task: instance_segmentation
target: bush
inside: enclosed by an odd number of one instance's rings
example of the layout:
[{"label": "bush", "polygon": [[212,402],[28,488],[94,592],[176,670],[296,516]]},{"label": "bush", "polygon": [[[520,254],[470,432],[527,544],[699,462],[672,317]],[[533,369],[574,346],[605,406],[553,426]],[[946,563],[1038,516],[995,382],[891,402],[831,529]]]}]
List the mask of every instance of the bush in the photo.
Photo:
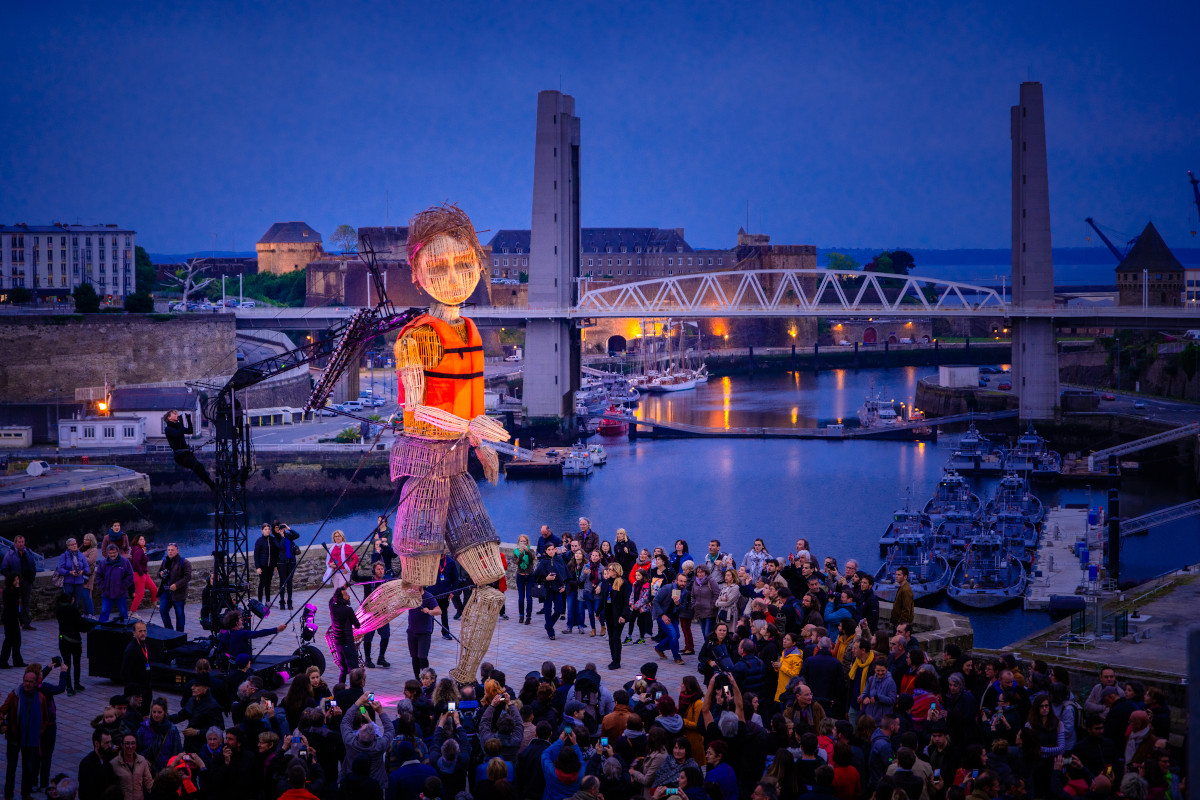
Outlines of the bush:
[{"label": "bush", "polygon": [[93,286],[88,283],[82,283],[72,291],[72,295],[74,299],[76,313],[84,314],[89,313],[98,313],[100,306],[100,299]]},{"label": "bush", "polygon": [[24,287],[13,287],[8,291],[7,302],[14,304],[24,304],[32,301],[32,294],[30,290]]},{"label": "bush", "polygon": [[339,432],[333,440],[339,443],[358,443],[360,439],[360,433],[358,427],[348,427]]},{"label": "bush", "polygon": [[138,291],[125,297],[124,306],[125,310],[130,313],[152,313],[154,310],[154,304],[152,296],[147,291]]}]

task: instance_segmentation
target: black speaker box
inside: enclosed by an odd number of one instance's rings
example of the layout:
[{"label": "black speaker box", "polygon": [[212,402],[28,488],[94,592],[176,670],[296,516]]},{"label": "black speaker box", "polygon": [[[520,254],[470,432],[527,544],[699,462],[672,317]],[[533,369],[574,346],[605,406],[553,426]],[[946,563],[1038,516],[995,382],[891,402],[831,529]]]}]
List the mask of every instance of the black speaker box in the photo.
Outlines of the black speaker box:
[{"label": "black speaker box", "polygon": [[[96,626],[87,633],[87,652],[89,676],[107,678],[118,683],[122,680],[120,672],[123,655],[128,644],[133,640],[133,622],[108,622]],[[151,662],[164,662],[170,659],[169,651],[187,641],[187,634],[156,625],[148,624],[147,646]]]}]

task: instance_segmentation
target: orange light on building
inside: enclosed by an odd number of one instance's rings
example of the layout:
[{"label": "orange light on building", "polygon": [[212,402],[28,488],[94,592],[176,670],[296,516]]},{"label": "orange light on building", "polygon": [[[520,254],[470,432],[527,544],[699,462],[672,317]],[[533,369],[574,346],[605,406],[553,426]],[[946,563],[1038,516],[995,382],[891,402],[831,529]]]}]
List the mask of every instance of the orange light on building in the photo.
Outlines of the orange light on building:
[{"label": "orange light on building", "polygon": [[108,404],[104,401],[99,401],[97,404],[98,411],[102,412],[106,412],[108,408]]}]

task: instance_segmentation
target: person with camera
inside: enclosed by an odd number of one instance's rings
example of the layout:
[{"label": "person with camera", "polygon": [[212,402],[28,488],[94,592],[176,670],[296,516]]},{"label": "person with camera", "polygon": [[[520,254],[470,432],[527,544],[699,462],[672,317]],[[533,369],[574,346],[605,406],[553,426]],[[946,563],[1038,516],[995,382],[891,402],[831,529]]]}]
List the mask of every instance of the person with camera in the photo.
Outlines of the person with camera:
[{"label": "person with camera", "polygon": [[299,537],[299,533],[293,530],[286,524],[280,521],[275,521],[272,537],[278,553],[276,568],[279,578],[279,608],[293,611],[293,595],[294,577],[297,564],[298,550],[296,543]]},{"label": "person with camera", "polygon": [[173,608],[176,616],[175,630],[182,632],[185,627],[185,606],[189,584],[192,577],[192,568],[190,562],[180,554],[177,544],[172,542],[167,545],[167,554],[161,563],[159,571],[160,581],[159,611],[163,626],[169,630],[172,628],[169,611]]},{"label": "person with camera", "polygon": [[86,586],[91,569],[86,557],[79,549],[77,539],[69,538],[66,544],[67,549],[61,554],[56,570],[56,582],[61,580],[61,588],[75,600],[83,609],[83,604],[80,598],[87,591]]},{"label": "person with camera", "polygon": [[542,752],[541,761],[543,776],[545,781],[544,800],[566,800],[580,790],[583,771],[583,754],[578,744],[576,734],[568,729],[561,732],[558,739]]}]

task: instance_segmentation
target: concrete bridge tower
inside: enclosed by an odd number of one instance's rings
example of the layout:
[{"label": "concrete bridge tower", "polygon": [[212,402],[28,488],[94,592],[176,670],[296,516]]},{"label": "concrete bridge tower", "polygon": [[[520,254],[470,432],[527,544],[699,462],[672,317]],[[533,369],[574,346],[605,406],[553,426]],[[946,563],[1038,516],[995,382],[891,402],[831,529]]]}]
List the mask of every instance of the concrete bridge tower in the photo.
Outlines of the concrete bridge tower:
[{"label": "concrete bridge tower", "polygon": [[1022,310],[1053,308],[1054,292],[1045,126],[1042,85],[1038,82],[1021,83],[1019,105],[1011,107],[1012,171],[1012,305],[1010,313],[1013,332],[1012,347],[1013,371],[1021,418],[1028,420],[1054,419],[1059,402],[1058,362],[1054,320],[1050,318],[1031,318],[1022,316]]},{"label": "concrete bridge tower", "polygon": [[[580,248],[580,119],[575,115],[574,98],[556,91],[541,91],[537,105],[528,298],[529,308],[565,309],[574,306],[578,287]],[[531,319],[527,322],[523,393],[526,410],[531,422],[561,420],[574,415],[574,392],[579,388],[580,362],[580,336],[570,319]]]}]

